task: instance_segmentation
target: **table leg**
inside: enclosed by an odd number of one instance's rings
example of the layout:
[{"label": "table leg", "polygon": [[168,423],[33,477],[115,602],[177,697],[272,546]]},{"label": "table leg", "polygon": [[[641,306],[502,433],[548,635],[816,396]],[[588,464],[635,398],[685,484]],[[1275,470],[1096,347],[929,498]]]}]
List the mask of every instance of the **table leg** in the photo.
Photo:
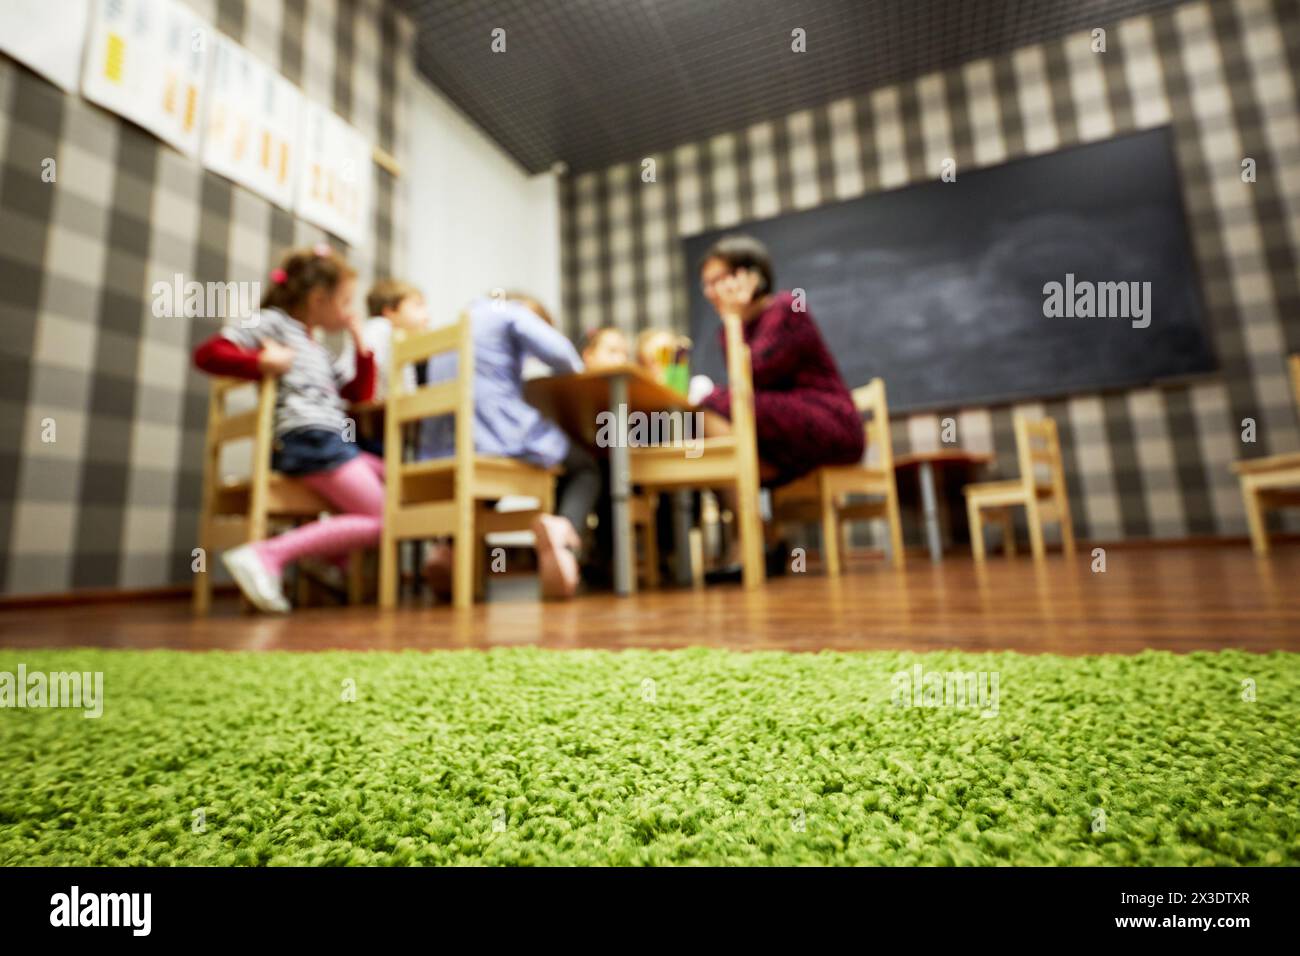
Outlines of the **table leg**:
[{"label": "table leg", "polygon": [[946,485],[944,469],[941,468],[934,472],[934,482],[937,512],[937,521],[942,552],[953,542],[951,518],[949,503],[949,496]]},{"label": "table leg", "polygon": [[922,461],[919,466],[918,471],[927,544],[932,562],[938,563],[942,557],[942,552],[933,468],[930,462]]},{"label": "table leg", "polygon": [[693,582],[693,572],[690,539],[690,533],[692,525],[692,493],[688,490],[680,490],[672,493],[673,525],[673,537],[676,556],[675,563],[676,581],[679,586],[690,586]]},{"label": "table leg", "polygon": [[616,375],[610,378],[610,411],[615,417],[616,426],[615,441],[610,449],[610,459],[614,577],[615,593],[621,596],[631,595],[635,589],[635,577],[633,563],[633,544],[630,509],[630,459],[627,441],[627,421],[628,383],[626,375]]}]

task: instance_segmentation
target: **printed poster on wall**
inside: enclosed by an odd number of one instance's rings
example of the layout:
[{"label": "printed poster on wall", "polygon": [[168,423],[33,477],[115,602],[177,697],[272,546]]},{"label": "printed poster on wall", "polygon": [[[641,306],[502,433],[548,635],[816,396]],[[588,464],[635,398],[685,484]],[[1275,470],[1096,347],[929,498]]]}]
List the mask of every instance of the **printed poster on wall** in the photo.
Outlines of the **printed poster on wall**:
[{"label": "printed poster on wall", "polygon": [[90,16],[90,0],[3,0],[0,4],[0,50],[22,63],[69,93],[75,93],[78,88],[84,43]]},{"label": "printed poster on wall", "polygon": [[212,51],[213,63],[207,94],[208,106],[203,152],[204,166],[250,189],[287,210],[292,210],[299,149],[298,134],[302,98],[298,88],[225,35],[218,35]]},{"label": "printed poster on wall", "polygon": [[94,14],[88,37],[82,88],[87,99],[140,125],[185,154],[194,157],[198,151],[208,53],[214,31],[178,0],[94,0]]},{"label": "printed poster on wall", "polygon": [[305,101],[301,131],[303,152],[297,187],[296,211],[300,217],[339,237],[353,247],[362,246],[369,235],[372,148],[358,131],[331,111],[311,101]]}]

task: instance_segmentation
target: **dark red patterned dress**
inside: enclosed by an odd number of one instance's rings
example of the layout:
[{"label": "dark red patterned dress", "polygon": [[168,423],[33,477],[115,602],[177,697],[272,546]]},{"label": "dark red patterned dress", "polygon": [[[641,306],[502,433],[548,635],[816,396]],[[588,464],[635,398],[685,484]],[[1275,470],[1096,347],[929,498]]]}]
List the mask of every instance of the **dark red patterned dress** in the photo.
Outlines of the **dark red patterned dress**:
[{"label": "dark red patterned dress", "polygon": [[[770,486],[784,484],[823,465],[858,463],[864,454],[863,422],[812,317],[807,311],[795,311],[790,292],[774,293],[766,310],[756,319],[743,325],[744,337],[751,353],[757,438],[760,459],[778,470],[777,478],[764,483]],[[731,399],[729,388],[717,387],[701,404],[730,419]],[[718,332],[725,350],[725,329]]]}]

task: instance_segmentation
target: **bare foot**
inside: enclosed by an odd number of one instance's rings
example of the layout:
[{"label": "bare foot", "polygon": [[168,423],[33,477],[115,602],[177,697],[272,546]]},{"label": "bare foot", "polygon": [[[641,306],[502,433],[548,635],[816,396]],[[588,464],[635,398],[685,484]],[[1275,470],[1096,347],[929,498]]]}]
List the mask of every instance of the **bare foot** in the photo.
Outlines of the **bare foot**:
[{"label": "bare foot", "polygon": [[533,523],[541,579],[542,595],[544,599],[567,599],[572,597],[576,591],[579,580],[579,569],[575,550],[582,541],[568,519],[552,515],[541,515]]}]

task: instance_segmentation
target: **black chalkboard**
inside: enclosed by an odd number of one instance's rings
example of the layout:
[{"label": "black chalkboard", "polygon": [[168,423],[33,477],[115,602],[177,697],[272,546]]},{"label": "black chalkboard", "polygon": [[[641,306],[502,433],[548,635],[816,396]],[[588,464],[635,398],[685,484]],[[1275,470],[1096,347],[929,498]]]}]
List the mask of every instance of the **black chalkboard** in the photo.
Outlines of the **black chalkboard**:
[{"label": "black chalkboard", "polygon": [[[772,254],[779,289],[800,289],[850,388],[880,376],[886,380],[891,408],[914,410],[1058,396],[1072,392],[1130,386],[1211,371],[1218,366],[1207,336],[1168,127],[1164,127],[969,172],[957,171],[956,182],[933,181],[690,237],[682,242],[690,281],[694,371],[725,379],[718,318],[704,298],[697,279],[700,257],[720,235],[742,231],[765,242]],[[1066,281],[1072,273],[1076,297],[1087,283],[1149,282],[1148,327],[1133,327],[1144,319],[1045,316],[1045,284]],[[1105,306],[1123,305],[1107,296]]]}]

